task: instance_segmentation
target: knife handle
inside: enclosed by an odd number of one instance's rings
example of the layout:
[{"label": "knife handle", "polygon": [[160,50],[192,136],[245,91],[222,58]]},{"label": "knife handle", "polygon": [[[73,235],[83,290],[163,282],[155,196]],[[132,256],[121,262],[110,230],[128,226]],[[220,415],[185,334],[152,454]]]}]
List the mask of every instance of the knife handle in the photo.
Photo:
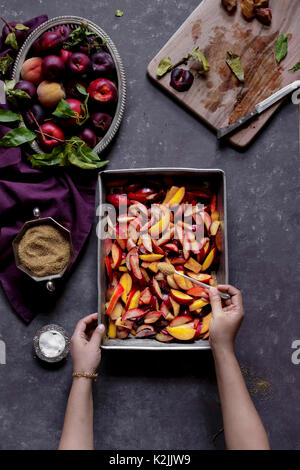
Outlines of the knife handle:
[{"label": "knife handle", "polygon": [[263,101],[259,103],[255,106],[256,111],[260,114],[261,113],[268,108],[295,90],[299,88],[300,88],[300,80],[297,80],[279,90]]}]

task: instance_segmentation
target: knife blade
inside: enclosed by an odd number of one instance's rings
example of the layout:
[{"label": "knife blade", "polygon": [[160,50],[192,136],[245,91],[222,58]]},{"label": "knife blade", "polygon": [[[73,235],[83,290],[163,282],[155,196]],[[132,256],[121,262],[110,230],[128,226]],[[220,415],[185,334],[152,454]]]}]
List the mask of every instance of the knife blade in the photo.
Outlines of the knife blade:
[{"label": "knife blade", "polygon": [[256,116],[260,114],[273,105],[292,92],[300,88],[300,80],[297,80],[279,90],[270,96],[266,99],[256,105],[255,108],[248,113],[231,124],[227,126],[218,129],[217,134],[217,138],[219,139],[232,132],[242,126],[248,121],[252,119]]}]

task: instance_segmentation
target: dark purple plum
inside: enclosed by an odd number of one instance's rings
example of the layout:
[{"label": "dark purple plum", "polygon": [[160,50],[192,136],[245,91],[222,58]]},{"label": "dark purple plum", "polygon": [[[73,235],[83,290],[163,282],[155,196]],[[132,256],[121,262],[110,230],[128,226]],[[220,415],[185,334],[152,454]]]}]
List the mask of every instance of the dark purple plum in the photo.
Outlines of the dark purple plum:
[{"label": "dark purple plum", "polygon": [[44,58],[42,64],[42,68],[43,78],[50,81],[60,81],[63,75],[65,69],[65,65],[63,61],[59,56],[53,55],[49,55]]},{"label": "dark purple plum", "polygon": [[31,114],[32,113],[39,124],[42,124],[46,118],[47,117],[47,113],[45,109],[39,104],[34,104],[24,115],[24,119],[29,128],[36,128],[36,124]]},{"label": "dark purple plum", "polygon": [[93,124],[95,128],[98,133],[102,134],[106,133],[110,126],[112,121],[112,117],[109,114],[101,112],[96,112],[92,114],[91,119]]},{"label": "dark purple plum", "polygon": [[68,38],[71,32],[71,30],[68,26],[64,25],[61,25],[54,30],[54,31],[58,33],[62,39],[63,42]]},{"label": "dark purple plum", "polygon": [[87,55],[83,53],[79,52],[74,52],[69,58],[67,62],[67,65],[72,74],[77,75],[82,75],[86,74],[89,70],[91,65],[91,61]]},{"label": "dark purple plum", "polygon": [[48,31],[43,34],[34,44],[34,50],[36,53],[39,49],[40,53],[41,54],[45,54],[56,51],[57,49],[61,47],[63,43],[63,39],[59,33],[55,31]]},{"label": "dark purple plum", "polygon": [[21,90],[25,92],[32,98],[36,95],[36,86],[31,82],[24,80],[20,80],[22,81],[17,82],[14,88],[16,90]]},{"label": "dark purple plum", "polygon": [[91,129],[87,127],[77,136],[86,143],[89,147],[93,149],[96,146],[97,142],[97,137],[94,131]]},{"label": "dark purple plum", "polygon": [[194,77],[192,73],[188,70],[183,69],[179,68],[176,68],[172,70],[171,75],[170,85],[176,90],[180,92],[187,91],[192,86],[194,79]]},{"label": "dark purple plum", "polygon": [[111,76],[115,71],[115,64],[110,54],[106,52],[98,52],[94,54],[91,56],[92,65],[93,72],[100,76],[103,77]]},{"label": "dark purple plum", "polygon": [[87,88],[87,84],[81,80],[72,80],[67,83],[65,88],[66,92],[66,96],[69,97],[78,99],[82,100],[83,99],[83,95],[78,91],[77,86],[78,85],[80,84],[81,85],[86,89]]}]

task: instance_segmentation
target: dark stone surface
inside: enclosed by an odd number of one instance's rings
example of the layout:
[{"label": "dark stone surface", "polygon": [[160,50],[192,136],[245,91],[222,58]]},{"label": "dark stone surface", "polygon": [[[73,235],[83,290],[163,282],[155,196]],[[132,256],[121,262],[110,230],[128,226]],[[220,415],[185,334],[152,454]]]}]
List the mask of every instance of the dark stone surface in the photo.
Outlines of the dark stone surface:
[{"label": "dark stone surface", "polygon": [[[81,1],[3,0],[1,14],[8,20],[23,20],[41,13],[48,13],[49,17],[65,14],[81,15],[91,19],[103,27],[114,40],[124,61],[128,82],[128,98],[126,114],[121,130],[110,152],[110,168],[176,166],[225,169],[228,187],[229,256],[230,281],[243,289],[246,317],[237,342],[237,351],[240,363],[250,371],[255,402],[268,431],[272,447],[278,449],[300,449],[299,424],[300,415],[299,394],[299,366],[293,365],[291,359],[293,340],[300,339],[299,304],[300,259],[299,248],[299,165],[297,108],[287,101],[247,152],[241,153],[229,147],[220,147],[213,133],[151,84],[144,73],[149,61],[197,5],[199,1],[125,0]],[[97,449],[205,449],[224,448],[223,436],[219,436],[213,445],[212,437],[222,425],[222,421],[211,353],[107,353],[103,354],[102,375],[95,388],[95,435]],[[97,309],[96,275],[97,269],[96,238],[94,229],[85,250],[53,311],[41,313],[26,327],[13,311],[2,292],[0,300],[0,337],[7,345],[7,365],[0,365],[0,449],[55,449],[58,444],[71,378],[71,359],[56,370],[45,368],[33,357],[32,340],[35,333],[41,326],[51,322],[61,324],[70,334],[80,317]],[[267,394],[257,391],[257,376],[271,383],[271,392]],[[117,7],[125,11],[121,19],[113,16]]]}]

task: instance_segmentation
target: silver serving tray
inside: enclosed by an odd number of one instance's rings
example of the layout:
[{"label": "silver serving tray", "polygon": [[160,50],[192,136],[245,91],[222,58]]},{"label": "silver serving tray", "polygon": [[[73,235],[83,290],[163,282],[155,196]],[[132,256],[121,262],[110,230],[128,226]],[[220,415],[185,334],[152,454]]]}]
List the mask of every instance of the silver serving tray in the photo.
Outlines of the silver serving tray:
[{"label": "silver serving tray", "polygon": [[[216,272],[218,283],[228,283],[228,258],[227,235],[226,183],[225,173],[219,169],[200,169],[178,168],[157,168],[155,169],[144,168],[138,169],[109,170],[100,172],[98,179],[98,188],[97,207],[106,201],[106,182],[125,178],[135,176],[137,181],[142,177],[148,176],[152,178],[156,176],[182,177],[182,181],[186,182],[189,178],[204,179],[214,182],[217,189],[217,209],[219,212],[223,230],[223,246],[218,271]],[[133,337],[129,337],[126,339],[109,339],[105,332],[102,343],[102,348],[106,349],[137,350],[209,350],[210,346],[208,341],[197,340],[189,343],[162,343],[150,338],[137,339]],[[105,309],[105,294],[107,286],[104,259],[105,254],[104,245],[104,241],[98,238],[98,255],[97,259],[98,267],[98,311],[101,315],[101,322],[105,324],[107,333],[108,319],[104,313]]]},{"label": "silver serving tray", "polygon": [[[116,46],[108,35],[96,24],[84,18],[75,16],[58,16],[44,23],[34,30],[27,38],[19,52],[15,61],[11,78],[17,81],[19,81],[22,66],[32,45],[42,34],[55,28],[60,25],[67,25],[72,29],[74,29],[84,22],[88,24],[89,29],[97,35],[106,40],[108,49],[114,60],[118,79],[118,102],[114,118],[109,129],[101,141],[96,146],[93,150],[99,154],[109,145],[116,134],[121,123],[125,109],[126,95],[126,83],[124,67]],[[35,153],[43,153],[43,151],[35,140],[31,145],[31,147]],[[23,121],[20,121],[20,126],[25,125]]]}]

